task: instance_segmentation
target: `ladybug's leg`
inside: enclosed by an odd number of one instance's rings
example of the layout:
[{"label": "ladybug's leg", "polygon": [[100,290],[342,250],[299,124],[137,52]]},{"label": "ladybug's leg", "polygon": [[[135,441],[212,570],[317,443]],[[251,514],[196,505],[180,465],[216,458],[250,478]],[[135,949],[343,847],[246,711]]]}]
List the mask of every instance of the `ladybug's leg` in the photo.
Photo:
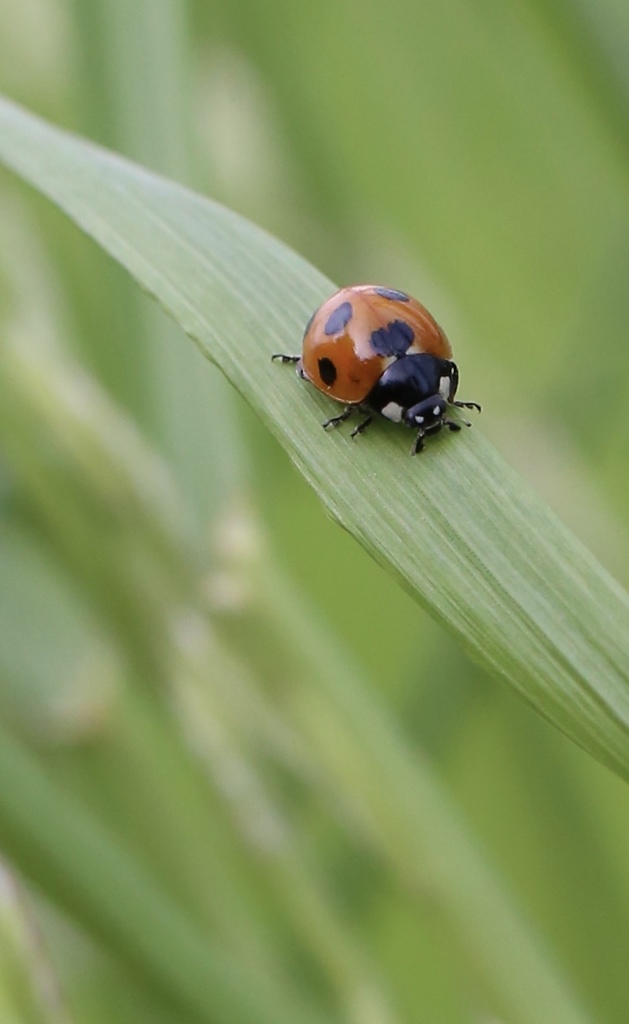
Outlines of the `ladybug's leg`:
[{"label": "ladybug's leg", "polygon": [[363,421],[351,432],[350,437],[354,438],[363,433],[370,424],[371,424],[373,417],[369,416]]},{"label": "ladybug's leg", "polygon": [[461,424],[462,423],[470,428],[471,424],[468,420],[463,420],[460,422],[444,418],[442,422],[447,427],[452,431],[459,431],[462,429]]},{"label": "ladybug's leg", "polygon": [[351,415],[355,408],[353,405],[347,405],[342,413],[325,421],[322,425],[324,429],[335,428],[347,419]]},{"label": "ladybug's leg", "polygon": [[480,404],[473,402],[468,402],[455,400],[449,404],[451,404],[459,408],[476,409],[480,414],[481,410],[482,412]]},{"label": "ladybug's leg", "polygon": [[410,453],[413,456],[421,452],[425,448],[424,441],[425,431],[422,429],[418,431]]},{"label": "ladybug's leg", "polygon": [[301,356],[299,355],[291,355],[276,353],[271,356],[272,361],[278,360],[284,363],[296,363],[300,360]]}]

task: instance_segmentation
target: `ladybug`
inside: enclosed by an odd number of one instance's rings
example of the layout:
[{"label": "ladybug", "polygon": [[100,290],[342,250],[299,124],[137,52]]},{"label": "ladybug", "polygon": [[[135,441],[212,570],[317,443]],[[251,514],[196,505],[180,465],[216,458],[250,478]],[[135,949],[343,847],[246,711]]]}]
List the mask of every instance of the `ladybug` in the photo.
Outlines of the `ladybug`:
[{"label": "ladybug", "polygon": [[355,438],[369,426],[375,412],[394,422],[402,422],[417,432],[411,455],[423,450],[425,437],[440,432],[444,425],[453,431],[461,430],[461,423],[447,416],[448,406],[482,410],[476,402],[455,401],[459,371],[452,359],[452,350],[446,335],[423,305],[402,291],[374,285],[356,285],[339,290],[316,310],[306,325],[301,355],[276,354],[271,357],[286,363],[295,363],[298,375],[312,383],[318,390],[345,405],[344,411],[323,423],[324,429],[336,427],[356,411],[369,414],[350,434]]}]

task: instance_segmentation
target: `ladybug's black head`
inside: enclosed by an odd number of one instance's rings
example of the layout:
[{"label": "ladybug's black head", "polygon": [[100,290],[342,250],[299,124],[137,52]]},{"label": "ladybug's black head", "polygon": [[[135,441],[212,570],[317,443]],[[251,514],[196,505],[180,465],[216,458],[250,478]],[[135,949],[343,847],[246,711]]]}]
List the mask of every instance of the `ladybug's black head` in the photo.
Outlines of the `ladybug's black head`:
[{"label": "ladybug's black head", "polygon": [[421,430],[426,433],[437,432],[441,427],[443,419],[447,409],[447,402],[441,395],[434,395],[424,399],[407,410],[404,416],[404,422],[411,428]]}]

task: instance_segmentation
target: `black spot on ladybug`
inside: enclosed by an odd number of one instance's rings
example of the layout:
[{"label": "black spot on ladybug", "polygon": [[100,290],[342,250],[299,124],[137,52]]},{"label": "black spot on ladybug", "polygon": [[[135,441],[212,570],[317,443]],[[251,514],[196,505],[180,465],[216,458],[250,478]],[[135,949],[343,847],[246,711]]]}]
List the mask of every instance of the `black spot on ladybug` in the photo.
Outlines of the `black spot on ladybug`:
[{"label": "black spot on ladybug", "polygon": [[337,371],[333,362],[328,357],[321,357],[318,361],[319,374],[324,384],[329,387],[333,385],[337,376]]},{"label": "black spot on ladybug", "polygon": [[406,352],[414,339],[414,332],[409,324],[401,320],[395,320],[383,328],[378,329],[371,334],[371,346],[378,355],[386,357],[391,356],[402,357]]},{"label": "black spot on ladybug", "polygon": [[311,327],[317,311],[315,310],[310,317],[305,327],[304,332],[304,337],[307,335]]},{"label": "black spot on ladybug", "polygon": [[350,302],[346,301],[336,308],[329,316],[324,328],[325,335],[333,335],[341,332],[345,327],[351,318],[353,313],[352,307]]},{"label": "black spot on ladybug", "polygon": [[377,294],[385,298],[395,301],[407,302],[410,301],[410,297],[405,293],[398,290],[381,287],[376,287],[374,290]]}]

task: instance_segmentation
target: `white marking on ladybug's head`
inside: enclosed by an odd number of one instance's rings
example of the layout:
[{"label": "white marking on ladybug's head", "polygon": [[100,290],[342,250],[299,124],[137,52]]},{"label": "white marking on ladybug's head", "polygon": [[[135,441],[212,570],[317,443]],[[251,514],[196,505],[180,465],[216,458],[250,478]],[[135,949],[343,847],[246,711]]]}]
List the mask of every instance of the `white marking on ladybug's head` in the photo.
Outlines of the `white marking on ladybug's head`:
[{"label": "white marking on ladybug's head", "polygon": [[451,391],[452,383],[450,377],[446,376],[440,377],[439,388],[439,392],[443,398],[447,401],[449,400]]},{"label": "white marking on ladybug's head", "polygon": [[434,407],[432,411],[434,416],[436,417],[440,415],[441,413],[441,409],[438,405]]},{"label": "white marking on ladybug's head", "polygon": [[416,415],[414,418],[416,424],[422,424],[424,421],[424,417],[420,415]]},{"label": "white marking on ladybug's head", "polygon": [[401,421],[403,412],[402,407],[398,404],[394,402],[389,402],[381,411],[382,415],[392,421],[398,423]]}]

